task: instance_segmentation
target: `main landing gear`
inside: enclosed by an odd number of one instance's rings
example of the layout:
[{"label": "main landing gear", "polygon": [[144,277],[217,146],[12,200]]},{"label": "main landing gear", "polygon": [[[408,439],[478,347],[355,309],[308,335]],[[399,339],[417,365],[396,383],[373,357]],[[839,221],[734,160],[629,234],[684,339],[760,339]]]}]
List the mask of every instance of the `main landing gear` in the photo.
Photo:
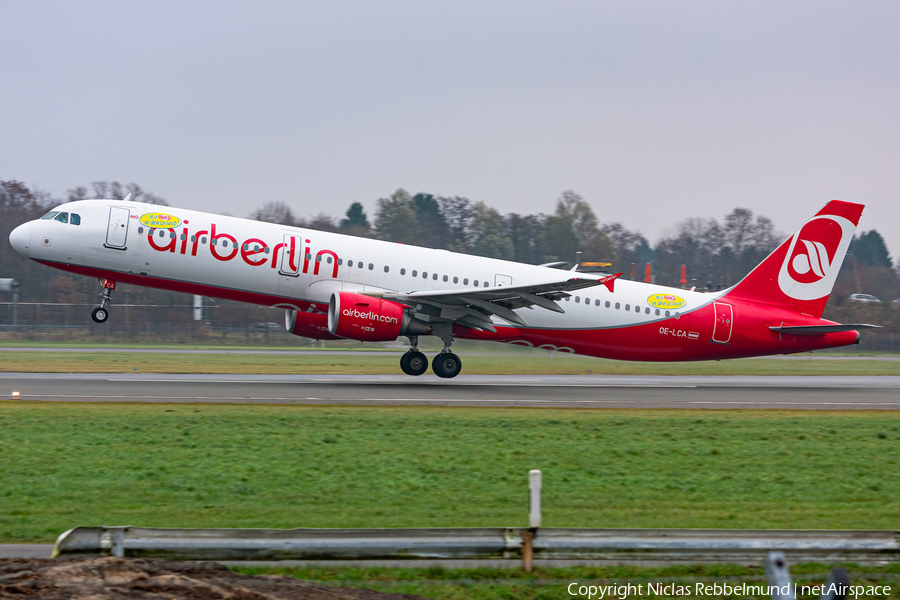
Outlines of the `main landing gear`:
[{"label": "main landing gear", "polygon": [[108,279],[99,279],[100,283],[102,287],[102,291],[100,295],[102,299],[100,307],[93,309],[91,316],[93,321],[101,324],[107,321],[109,316],[108,306],[111,302],[113,293],[116,287],[116,282]]},{"label": "main landing gear", "polygon": [[[462,365],[460,357],[449,350],[452,342],[452,336],[448,327],[447,335],[440,335],[445,344],[444,350],[432,359],[431,368],[437,376],[443,378],[453,378],[460,373]],[[418,376],[424,374],[428,367],[428,359],[418,348],[418,336],[410,336],[411,349],[401,357],[400,363],[402,371],[409,375]]]}]

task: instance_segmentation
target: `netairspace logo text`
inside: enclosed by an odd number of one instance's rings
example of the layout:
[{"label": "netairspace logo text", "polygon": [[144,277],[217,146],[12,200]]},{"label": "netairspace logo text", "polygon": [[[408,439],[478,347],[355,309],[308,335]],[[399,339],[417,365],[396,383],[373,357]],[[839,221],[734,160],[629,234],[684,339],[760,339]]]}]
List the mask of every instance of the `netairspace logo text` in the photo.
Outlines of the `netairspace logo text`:
[{"label": "netairspace logo text", "polygon": [[891,586],[826,584],[814,585],[797,585],[773,586],[765,584],[742,583],[733,585],[726,583],[696,583],[692,585],[665,583],[590,585],[584,585],[574,582],[567,586],[568,593],[575,597],[593,600],[615,599],[623,600],[631,596],[663,596],[672,597],[693,595],[699,597],[721,598],[727,596],[771,596],[777,593],[782,596],[794,597],[798,594],[805,596],[812,595],[825,595],[832,594],[854,599],[867,597],[891,595]]}]

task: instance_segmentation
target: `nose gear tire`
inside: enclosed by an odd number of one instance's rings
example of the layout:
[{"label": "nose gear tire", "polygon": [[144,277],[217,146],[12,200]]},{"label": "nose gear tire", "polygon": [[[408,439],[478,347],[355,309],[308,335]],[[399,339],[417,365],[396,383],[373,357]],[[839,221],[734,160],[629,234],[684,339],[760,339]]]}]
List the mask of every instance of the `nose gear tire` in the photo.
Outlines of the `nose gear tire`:
[{"label": "nose gear tire", "polygon": [[97,323],[103,323],[107,321],[109,316],[108,310],[102,307],[98,307],[93,310],[91,314],[92,320]]}]

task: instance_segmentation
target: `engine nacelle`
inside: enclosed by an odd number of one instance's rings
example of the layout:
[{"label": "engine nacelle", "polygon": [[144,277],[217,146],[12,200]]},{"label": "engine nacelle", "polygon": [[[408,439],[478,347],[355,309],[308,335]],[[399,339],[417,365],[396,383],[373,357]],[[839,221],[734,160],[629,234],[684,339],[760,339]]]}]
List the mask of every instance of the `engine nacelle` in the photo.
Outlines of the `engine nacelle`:
[{"label": "engine nacelle", "polygon": [[362,341],[393,341],[401,335],[426,335],[432,332],[428,324],[412,316],[410,309],[396,302],[350,292],[340,292],[332,294],[329,305],[328,318],[328,331],[335,336]]},{"label": "engine nacelle", "polygon": [[293,309],[286,309],[285,320],[285,326],[288,332],[297,336],[321,340],[327,340],[340,339],[328,331],[328,320],[327,315],[319,313],[299,312]]}]

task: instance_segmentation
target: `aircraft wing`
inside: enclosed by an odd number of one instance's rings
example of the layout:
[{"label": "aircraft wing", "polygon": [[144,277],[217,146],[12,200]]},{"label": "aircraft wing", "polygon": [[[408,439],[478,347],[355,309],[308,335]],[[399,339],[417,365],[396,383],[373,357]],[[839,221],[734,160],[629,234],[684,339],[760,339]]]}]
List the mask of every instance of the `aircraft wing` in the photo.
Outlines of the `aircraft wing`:
[{"label": "aircraft wing", "polygon": [[559,313],[566,312],[557,302],[575,291],[604,284],[612,293],[615,280],[623,274],[619,273],[599,278],[574,277],[540,284],[486,288],[468,288],[455,290],[398,292],[385,292],[379,295],[385,298],[412,305],[423,304],[439,309],[439,313],[432,316],[457,322],[470,328],[496,331],[490,320],[492,315],[516,325],[527,325],[524,319],[514,311],[519,308],[531,308],[535,306]]}]

